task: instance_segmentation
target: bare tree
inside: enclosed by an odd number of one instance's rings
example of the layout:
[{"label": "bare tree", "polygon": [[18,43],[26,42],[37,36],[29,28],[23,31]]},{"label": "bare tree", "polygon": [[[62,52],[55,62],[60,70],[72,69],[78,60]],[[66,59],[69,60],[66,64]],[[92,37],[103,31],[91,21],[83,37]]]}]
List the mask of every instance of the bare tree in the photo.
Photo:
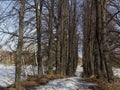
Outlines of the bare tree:
[{"label": "bare tree", "polygon": [[[98,77],[96,78],[103,77],[107,77],[109,82],[112,80],[112,75],[113,77],[112,70],[112,66],[110,64],[110,52],[109,43],[107,42],[105,42],[107,36],[108,30],[106,26],[107,16],[107,11],[106,13],[107,5],[107,0],[102,1],[96,0],[86,0],[85,5],[88,5],[86,4],[91,3],[87,6],[85,6],[84,11],[85,11],[83,19],[84,21],[84,33],[83,50],[83,60],[84,72],[85,76],[90,77]],[[89,9],[89,11],[86,10]],[[89,17],[86,16],[89,15]],[[85,15],[86,14],[88,15]]]},{"label": "bare tree", "polygon": [[22,55],[22,50],[23,42],[23,38],[24,24],[24,16],[25,4],[25,0],[21,0],[20,2],[20,6],[19,17],[19,34],[17,47],[16,52],[16,57],[15,64],[16,68],[15,77],[15,82],[16,88],[17,90],[21,90],[20,86],[21,74],[21,63],[22,57],[21,59]]},{"label": "bare tree", "polygon": [[[42,30],[42,26],[41,22],[42,16],[42,9],[44,0],[40,0],[40,3],[38,0],[34,0],[35,4],[36,20],[36,24],[37,32],[37,50],[38,48],[37,52],[37,56],[38,68],[38,77],[41,78],[43,74],[43,70],[42,66],[43,64],[42,63],[41,50],[41,42]],[[39,8],[39,2],[40,4],[40,10],[39,10],[38,6]]]},{"label": "bare tree", "polygon": [[48,24],[49,28],[49,45],[48,50],[49,48],[48,53],[48,57],[49,67],[48,65],[49,69],[49,74],[53,74],[53,69],[54,60],[53,56],[54,58],[53,52],[54,54],[53,48],[53,44],[54,40],[53,35],[53,28],[54,30],[53,25],[54,11],[54,6],[55,0],[51,0],[51,4],[49,8],[49,26]]}]

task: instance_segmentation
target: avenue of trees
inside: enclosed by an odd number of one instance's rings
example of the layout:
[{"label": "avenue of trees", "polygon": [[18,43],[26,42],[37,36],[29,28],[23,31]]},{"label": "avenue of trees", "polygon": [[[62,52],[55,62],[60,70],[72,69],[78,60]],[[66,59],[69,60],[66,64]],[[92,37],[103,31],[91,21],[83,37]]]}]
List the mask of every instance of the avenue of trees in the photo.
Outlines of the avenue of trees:
[{"label": "avenue of trees", "polygon": [[86,77],[93,77],[98,78],[103,77],[107,78],[110,83],[113,79],[112,62],[116,63],[116,61],[118,65],[120,57],[119,58],[120,50],[120,11],[120,4],[119,0],[11,0],[5,1],[0,1],[2,3],[8,2],[8,6],[6,8],[0,4],[4,8],[0,10],[0,32],[1,38],[0,38],[3,48],[5,44],[9,50],[14,53],[14,59],[16,68],[15,79],[15,83],[17,90],[20,90],[21,70],[23,55],[25,51],[29,52],[30,54],[34,54],[34,59],[31,63],[35,62],[38,68],[37,73],[38,80],[44,76],[44,67],[47,67],[47,74],[51,75],[56,74],[68,76],[73,76],[76,70],[78,61],[78,52],[82,46],[82,53],[83,67],[84,73],[82,74]]}]

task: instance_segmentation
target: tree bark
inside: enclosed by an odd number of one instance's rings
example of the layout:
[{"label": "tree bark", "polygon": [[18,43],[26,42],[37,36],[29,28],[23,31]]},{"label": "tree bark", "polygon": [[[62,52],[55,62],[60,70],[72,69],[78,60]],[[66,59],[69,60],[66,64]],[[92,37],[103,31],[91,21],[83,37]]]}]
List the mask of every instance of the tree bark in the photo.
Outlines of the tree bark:
[{"label": "tree bark", "polygon": [[54,9],[54,2],[56,1],[52,0],[51,1],[51,5],[49,9],[49,48],[48,55],[49,69],[49,74],[53,74],[53,66],[54,62],[53,53],[53,40],[54,42],[53,33],[53,23]]},{"label": "tree bark", "polygon": [[[112,67],[110,65],[110,54],[109,56],[110,51],[109,47],[108,42],[103,41],[106,40],[106,36],[108,32],[106,31],[108,31],[106,27],[107,16],[106,12],[107,4],[107,0],[86,0],[86,2],[84,3],[88,4],[89,2],[89,5],[84,7],[84,14],[83,19],[84,17],[84,24],[83,28],[84,30],[83,35],[84,33],[83,51],[83,62],[84,72],[85,76],[90,77],[98,77],[96,78],[103,77],[107,77],[109,82],[111,80],[113,75],[112,74]],[[87,16],[88,14],[90,17],[87,17]],[[86,10],[89,9],[89,11]]]},{"label": "tree bark", "polygon": [[25,4],[25,0],[21,0],[20,2],[21,4],[19,14],[19,34],[17,47],[16,52],[16,56],[15,60],[16,58],[15,62],[16,60],[15,64],[16,68],[15,77],[15,82],[16,88],[17,90],[21,90],[20,86],[21,88],[20,84],[21,76],[21,68],[22,54],[23,41],[24,27],[24,18]]},{"label": "tree bark", "polygon": [[42,17],[42,9],[44,0],[40,0],[40,10],[37,8],[39,7],[38,0],[34,0],[35,4],[35,9],[36,17],[36,21],[37,35],[37,50],[38,48],[37,52],[37,56],[38,68],[38,78],[41,78],[43,74],[43,66],[42,68],[43,65],[41,53],[41,43],[42,29],[42,23],[41,25]]}]

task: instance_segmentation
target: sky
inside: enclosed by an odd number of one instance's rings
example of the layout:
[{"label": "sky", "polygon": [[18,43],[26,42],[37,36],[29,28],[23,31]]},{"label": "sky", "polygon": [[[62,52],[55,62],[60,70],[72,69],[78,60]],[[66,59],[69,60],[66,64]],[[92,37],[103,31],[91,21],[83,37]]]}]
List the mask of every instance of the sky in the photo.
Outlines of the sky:
[{"label": "sky", "polygon": [[[16,30],[16,25],[15,27],[14,20],[16,19],[12,18],[7,18],[3,23],[2,21],[1,23],[1,18],[3,20],[4,19],[3,16],[7,15],[7,13],[14,7],[12,7],[14,3],[15,5],[15,1],[13,0],[0,0],[0,20],[1,24],[0,22],[0,30],[1,32],[3,28],[6,32],[10,31],[8,32],[12,32]],[[6,45],[5,41],[9,42],[10,40],[9,41],[10,37],[9,36],[11,35],[5,34],[1,34],[0,32],[0,38],[1,42],[0,40],[0,45],[3,45],[3,49],[6,49],[4,50],[8,49],[8,46],[6,46],[7,44]],[[11,47],[14,47],[14,43],[13,45],[11,41]]]}]

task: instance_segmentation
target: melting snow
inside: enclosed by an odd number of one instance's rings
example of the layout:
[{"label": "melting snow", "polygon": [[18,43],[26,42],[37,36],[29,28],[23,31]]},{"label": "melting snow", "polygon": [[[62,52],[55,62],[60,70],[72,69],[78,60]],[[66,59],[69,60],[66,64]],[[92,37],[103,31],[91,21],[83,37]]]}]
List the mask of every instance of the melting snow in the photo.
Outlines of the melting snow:
[{"label": "melting snow", "polygon": [[[84,82],[86,81],[81,77],[81,73],[83,72],[83,68],[80,66],[78,66],[76,71],[75,73],[76,77],[66,78],[62,79],[58,79],[50,81],[45,85],[40,86],[30,89],[33,90],[91,90],[87,88],[90,86],[95,86],[96,84]],[[15,67],[14,65],[8,66],[4,65],[0,65],[0,86],[5,87],[14,83],[15,75]],[[37,67],[34,67],[34,69],[31,65],[29,66],[24,66],[23,65],[22,70],[25,70],[23,71],[25,72],[20,75],[23,75],[25,73],[26,74],[32,74],[32,75],[37,73],[36,70],[37,72]],[[114,68],[113,66],[113,72],[114,76],[118,76],[120,79],[120,69],[118,68]],[[22,76],[20,77],[23,79],[26,79]]]},{"label": "melting snow", "polygon": [[80,76],[80,75],[83,71],[82,67],[78,66],[76,71],[75,74],[77,77],[66,78],[64,79],[58,79],[50,81],[45,85],[39,86],[32,89],[30,90],[92,90],[87,87],[91,86],[96,86],[96,84],[90,83],[85,82],[83,78],[81,77]]},{"label": "melting snow", "polygon": [[97,84],[87,83],[83,80],[85,79],[83,79],[79,77],[70,77],[72,78],[58,79],[51,81],[45,85],[37,87],[36,87],[30,90],[91,90],[87,88],[90,86],[94,86]]}]

